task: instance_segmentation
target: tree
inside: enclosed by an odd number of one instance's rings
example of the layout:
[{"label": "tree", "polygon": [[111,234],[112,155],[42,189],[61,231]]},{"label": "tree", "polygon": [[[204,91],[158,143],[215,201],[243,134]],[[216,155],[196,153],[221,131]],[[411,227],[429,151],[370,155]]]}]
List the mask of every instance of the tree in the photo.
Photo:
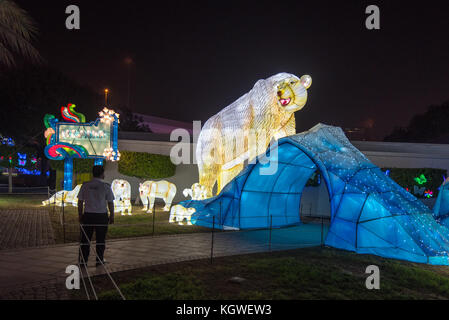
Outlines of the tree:
[{"label": "tree", "polygon": [[414,115],[410,121],[407,127],[398,127],[393,130],[392,133],[384,138],[385,141],[412,142],[436,142],[440,140],[447,140],[446,137],[449,133],[449,100],[440,105],[431,105],[425,113]]},{"label": "tree", "polygon": [[137,132],[151,132],[151,129],[143,122],[143,118],[134,114],[130,109],[126,107],[121,107],[123,108],[119,108],[120,116],[120,122],[119,126],[120,130],[124,131]]},{"label": "tree", "polygon": [[8,137],[12,137],[18,145],[34,146],[37,151],[37,156],[42,159],[41,165],[42,179],[44,179],[47,166],[47,162],[43,152],[45,145],[43,117],[46,113],[53,114],[61,120],[60,108],[70,103],[76,104],[77,111],[83,113],[88,121],[93,121],[98,117],[98,113],[101,109],[101,96],[90,88],[79,84],[60,72],[47,66],[25,65],[19,68],[10,69],[0,75],[0,123],[1,133]]},{"label": "tree", "polygon": [[23,67],[9,70],[4,73],[0,74],[0,114],[0,127],[4,135],[12,137],[20,144],[25,141],[43,145],[44,141],[43,135],[44,127],[43,118],[46,113],[53,114],[60,119],[60,108],[70,103],[76,104],[76,110],[86,115],[88,122],[96,119],[101,108],[101,97],[90,88],[79,84],[57,70],[44,66],[32,66],[28,65]]},{"label": "tree", "polygon": [[[8,169],[8,192],[12,194],[12,185],[13,169],[19,166],[27,169],[31,169],[35,166],[31,161],[31,156],[37,152],[31,148],[26,147],[22,147],[15,145],[11,145],[0,143],[0,166]],[[21,163],[21,154],[27,154],[27,159],[25,163]]]},{"label": "tree", "polygon": [[173,176],[176,171],[176,167],[171,161],[169,156],[139,152],[123,151],[121,154],[121,158],[118,164],[118,172],[127,176],[132,176],[144,179],[159,179]]},{"label": "tree", "polygon": [[26,11],[19,7],[15,2],[8,0],[0,0],[0,62],[4,64],[7,67],[16,66],[16,59],[15,55],[19,54],[28,60],[34,62],[41,62],[41,57],[37,50],[34,47],[31,42],[35,37],[37,33],[37,28],[32,18],[28,15]]}]

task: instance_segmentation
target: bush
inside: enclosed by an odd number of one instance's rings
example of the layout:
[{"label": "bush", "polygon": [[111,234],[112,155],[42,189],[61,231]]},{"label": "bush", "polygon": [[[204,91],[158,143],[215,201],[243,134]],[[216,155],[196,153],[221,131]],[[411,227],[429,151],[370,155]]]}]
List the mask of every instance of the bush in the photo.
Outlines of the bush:
[{"label": "bush", "polygon": [[[89,181],[92,177],[92,170],[94,163],[94,159],[84,159],[74,158],[73,161],[73,175],[74,173],[73,179],[74,185],[81,184],[86,181]],[[56,177],[55,186],[57,190],[63,190],[62,182],[64,178],[64,160],[50,160],[49,162],[52,170],[56,170]]]},{"label": "bush", "polygon": [[[74,174],[87,173],[91,173],[94,165],[94,160],[92,159],[82,159],[76,158],[73,160],[73,164]],[[64,160],[50,160],[50,166],[52,170],[63,171],[64,171]]]},{"label": "bush", "polygon": [[316,170],[311,176],[306,183],[306,187],[316,187],[320,185],[321,179],[321,175],[319,171],[320,170]]},{"label": "bush", "polygon": [[415,193],[414,188],[415,186],[419,188],[425,188],[425,190],[431,190],[435,198],[438,194],[438,189],[443,182],[443,177],[447,177],[447,171],[443,169],[423,168],[384,168],[381,170],[385,171],[389,170],[389,177],[397,183],[404,188],[408,188],[409,191],[413,193],[416,197],[420,198],[426,196],[422,193]]},{"label": "bush", "polygon": [[173,176],[175,174],[176,166],[171,161],[169,156],[168,156],[138,152],[122,151],[120,159],[118,163],[118,170],[122,175],[131,176],[148,179],[159,179]]}]

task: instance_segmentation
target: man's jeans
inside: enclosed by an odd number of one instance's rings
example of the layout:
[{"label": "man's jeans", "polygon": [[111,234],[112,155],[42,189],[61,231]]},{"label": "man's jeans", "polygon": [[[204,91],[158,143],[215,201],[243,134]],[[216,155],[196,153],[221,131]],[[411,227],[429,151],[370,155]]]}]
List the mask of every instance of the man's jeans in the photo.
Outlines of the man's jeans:
[{"label": "man's jeans", "polygon": [[[103,259],[105,248],[105,239],[107,232],[109,219],[107,213],[89,213],[85,212],[83,216],[82,221],[82,227],[85,231],[81,230],[81,243],[80,241],[81,249],[81,253],[84,260],[87,264],[90,250],[90,243],[94,230],[96,234],[96,243],[97,261],[99,260],[103,261]],[[80,255],[79,260],[81,264],[83,261]]]}]

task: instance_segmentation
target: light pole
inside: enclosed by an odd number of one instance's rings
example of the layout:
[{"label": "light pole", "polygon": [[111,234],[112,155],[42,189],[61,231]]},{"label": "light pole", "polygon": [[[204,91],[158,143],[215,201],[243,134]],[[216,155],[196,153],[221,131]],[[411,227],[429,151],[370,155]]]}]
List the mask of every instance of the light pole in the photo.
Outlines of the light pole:
[{"label": "light pole", "polygon": [[107,108],[108,103],[107,98],[108,100],[108,92],[110,91],[106,88],[105,90],[104,88],[105,100],[105,105]]}]

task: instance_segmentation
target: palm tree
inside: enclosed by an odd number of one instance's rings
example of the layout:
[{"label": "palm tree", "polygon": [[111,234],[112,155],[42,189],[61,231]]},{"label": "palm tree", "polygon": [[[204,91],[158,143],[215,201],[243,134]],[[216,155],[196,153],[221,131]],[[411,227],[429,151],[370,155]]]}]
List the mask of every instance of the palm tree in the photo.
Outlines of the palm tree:
[{"label": "palm tree", "polygon": [[14,66],[16,63],[15,55],[18,54],[33,62],[41,62],[41,56],[31,43],[37,33],[37,28],[33,20],[26,11],[21,8],[14,2],[10,0],[0,0],[0,63],[1,63],[8,67]]}]

